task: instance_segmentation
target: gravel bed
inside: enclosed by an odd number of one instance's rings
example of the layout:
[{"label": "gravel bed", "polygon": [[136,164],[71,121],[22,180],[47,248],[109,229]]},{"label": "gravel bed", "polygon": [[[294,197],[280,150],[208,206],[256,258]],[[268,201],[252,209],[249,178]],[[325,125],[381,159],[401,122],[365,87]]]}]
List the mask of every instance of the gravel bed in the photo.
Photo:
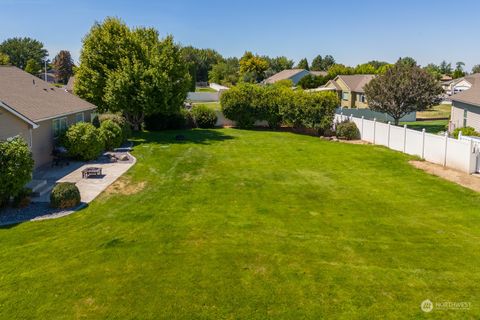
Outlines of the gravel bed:
[{"label": "gravel bed", "polygon": [[83,203],[75,208],[66,210],[64,209],[54,209],[49,206],[49,203],[31,203],[28,207],[20,209],[14,208],[8,208],[0,210],[0,226],[4,226],[8,225],[17,224],[28,221],[34,221],[52,219],[63,217],[73,213],[81,209],[87,205]]}]

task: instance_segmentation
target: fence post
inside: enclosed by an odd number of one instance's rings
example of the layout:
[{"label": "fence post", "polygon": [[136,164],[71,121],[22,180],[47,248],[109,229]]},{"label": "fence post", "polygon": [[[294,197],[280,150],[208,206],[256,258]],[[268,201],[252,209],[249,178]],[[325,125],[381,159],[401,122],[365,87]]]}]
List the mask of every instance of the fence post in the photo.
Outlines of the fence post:
[{"label": "fence post", "polygon": [[353,114],[351,114],[349,120],[352,121],[353,121]]},{"label": "fence post", "polygon": [[444,167],[446,166],[447,162],[447,154],[448,138],[448,134],[449,133],[445,132],[445,138],[444,155]]},{"label": "fence post", "polygon": [[375,117],[373,120],[373,127],[374,125],[373,132],[374,130],[373,135],[373,144],[375,144],[376,138],[376,121],[377,121]]},{"label": "fence post", "polygon": [[364,135],[364,116],[362,116],[361,119],[361,137],[363,141]]},{"label": "fence post", "polygon": [[462,136],[463,136],[461,131],[459,131],[458,138],[458,140],[461,140]]},{"label": "fence post", "polygon": [[404,138],[403,153],[406,153],[406,149],[407,137],[406,139],[407,135],[407,126],[405,123],[404,128]]},{"label": "fence post", "polygon": [[421,157],[424,161],[425,157],[425,141],[426,131],[424,127],[422,130],[422,157]]},{"label": "fence post", "polygon": [[388,121],[388,128],[387,143],[387,147],[390,148],[390,135],[391,127],[391,123],[392,122]]}]

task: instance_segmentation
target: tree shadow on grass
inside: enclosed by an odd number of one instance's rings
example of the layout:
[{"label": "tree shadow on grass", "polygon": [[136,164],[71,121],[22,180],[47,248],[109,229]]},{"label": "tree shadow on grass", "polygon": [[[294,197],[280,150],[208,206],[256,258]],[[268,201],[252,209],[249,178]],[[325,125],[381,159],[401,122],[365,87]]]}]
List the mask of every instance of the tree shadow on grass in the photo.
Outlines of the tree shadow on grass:
[{"label": "tree shadow on grass", "polygon": [[154,131],[144,131],[135,133],[133,138],[131,140],[135,145],[146,144],[192,144],[192,143],[196,144],[209,145],[223,141],[235,139],[235,137],[226,134],[219,130],[211,129],[203,129],[201,130],[176,130]]}]

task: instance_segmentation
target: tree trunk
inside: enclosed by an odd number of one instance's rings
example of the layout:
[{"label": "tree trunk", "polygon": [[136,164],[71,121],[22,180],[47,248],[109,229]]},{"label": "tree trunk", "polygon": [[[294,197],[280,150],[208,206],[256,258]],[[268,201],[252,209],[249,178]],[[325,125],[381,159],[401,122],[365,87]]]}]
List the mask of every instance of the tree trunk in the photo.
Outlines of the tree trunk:
[{"label": "tree trunk", "polygon": [[400,119],[401,118],[394,118],[394,122],[395,126],[398,126]]}]

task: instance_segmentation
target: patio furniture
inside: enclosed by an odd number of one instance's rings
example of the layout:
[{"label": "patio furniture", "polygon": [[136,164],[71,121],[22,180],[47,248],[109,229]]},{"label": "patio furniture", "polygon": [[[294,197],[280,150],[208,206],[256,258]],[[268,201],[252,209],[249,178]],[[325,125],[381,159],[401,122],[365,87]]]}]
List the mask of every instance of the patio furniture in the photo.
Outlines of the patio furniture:
[{"label": "patio furniture", "polygon": [[52,167],[57,166],[63,166],[63,164],[69,165],[70,164],[70,160],[68,156],[68,152],[66,148],[59,146],[61,147],[55,147],[52,152],[53,159],[52,166]]},{"label": "patio furniture", "polygon": [[82,171],[82,178],[90,178],[88,177],[93,176],[97,177],[102,175],[102,168],[98,167],[88,167],[83,170]]}]

